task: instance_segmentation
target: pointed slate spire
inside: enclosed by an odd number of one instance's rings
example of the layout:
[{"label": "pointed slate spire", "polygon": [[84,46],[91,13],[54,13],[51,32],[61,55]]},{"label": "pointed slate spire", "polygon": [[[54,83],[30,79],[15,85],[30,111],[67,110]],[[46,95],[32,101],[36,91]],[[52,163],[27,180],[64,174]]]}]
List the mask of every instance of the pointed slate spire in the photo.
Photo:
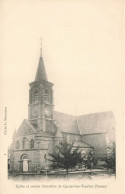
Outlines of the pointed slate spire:
[{"label": "pointed slate spire", "polygon": [[36,74],[35,81],[41,81],[39,80],[48,81],[46,72],[43,59],[42,54],[42,45],[41,47],[40,51],[41,50],[39,62]]},{"label": "pointed slate spire", "polygon": [[43,59],[40,55],[40,57],[39,62],[36,74],[35,81],[41,81],[39,80],[48,81],[46,72]]}]

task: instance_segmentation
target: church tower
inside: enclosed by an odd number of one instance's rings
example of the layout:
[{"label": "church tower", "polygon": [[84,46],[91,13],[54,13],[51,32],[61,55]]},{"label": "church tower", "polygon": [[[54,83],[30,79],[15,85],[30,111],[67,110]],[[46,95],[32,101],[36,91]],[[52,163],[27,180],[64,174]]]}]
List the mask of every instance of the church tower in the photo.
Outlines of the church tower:
[{"label": "church tower", "polygon": [[53,89],[52,91],[53,84],[50,82],[48,82],[47,76],[46,72],[42,55],[42,50],[41,48],[41,52],[38,65],[36,74],[35,79],[35,81],[30,83],[29,97],[28,114],[28,118],[29,122],[33,125],[36,130],[36,132],[51,132],[51,126],[53,119]]}]

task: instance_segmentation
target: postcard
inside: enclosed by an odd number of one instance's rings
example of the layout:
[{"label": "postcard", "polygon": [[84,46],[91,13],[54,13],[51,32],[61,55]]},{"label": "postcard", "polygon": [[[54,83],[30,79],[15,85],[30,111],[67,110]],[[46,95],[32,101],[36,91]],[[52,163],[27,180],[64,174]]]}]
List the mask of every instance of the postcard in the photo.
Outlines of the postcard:
[{"label": "postcard", "polygon": [[102,193],[117,193],[122,194],[124,191],[124,167],[123,163],[124,155],[123,149],[124,131],[124,72],[123,59],[124,55],[123,48],[123,0],[108,0],[110,1],[90,0],[79,1],[73,0],[63,1],[51,0],[25,1],[17,0],[5,0],[0,2],[0,38],[1,42],[0,47],[1,54],[0,61],[0,77],[1,99],[0,103],[1,147],[1,157],[0,190],[1,194],[8,193],[50,193],[77,193],[94,193],[98,194]]}]

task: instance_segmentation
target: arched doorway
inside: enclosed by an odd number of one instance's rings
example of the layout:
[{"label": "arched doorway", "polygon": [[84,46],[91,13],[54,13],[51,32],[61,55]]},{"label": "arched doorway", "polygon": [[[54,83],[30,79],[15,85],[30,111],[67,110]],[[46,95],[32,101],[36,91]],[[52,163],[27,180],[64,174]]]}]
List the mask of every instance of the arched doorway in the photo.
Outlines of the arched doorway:
[{"label": "arched doorway", "polygon": [[28,172],[29,165],[28,160],[28,156],[27,155],[23,155],[22,158],[22,162],[23,172]]}]

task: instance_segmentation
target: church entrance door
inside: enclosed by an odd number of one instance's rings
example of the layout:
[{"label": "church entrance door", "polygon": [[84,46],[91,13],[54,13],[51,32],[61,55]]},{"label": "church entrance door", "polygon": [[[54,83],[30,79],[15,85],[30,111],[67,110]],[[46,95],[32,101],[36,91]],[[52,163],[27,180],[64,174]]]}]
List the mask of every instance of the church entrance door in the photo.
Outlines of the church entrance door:
[{"label": "church entrance door", "polygon": [[22,159],[23,161],[23,172],[28,172],[28,156],[26,155],[24,155]]}]

